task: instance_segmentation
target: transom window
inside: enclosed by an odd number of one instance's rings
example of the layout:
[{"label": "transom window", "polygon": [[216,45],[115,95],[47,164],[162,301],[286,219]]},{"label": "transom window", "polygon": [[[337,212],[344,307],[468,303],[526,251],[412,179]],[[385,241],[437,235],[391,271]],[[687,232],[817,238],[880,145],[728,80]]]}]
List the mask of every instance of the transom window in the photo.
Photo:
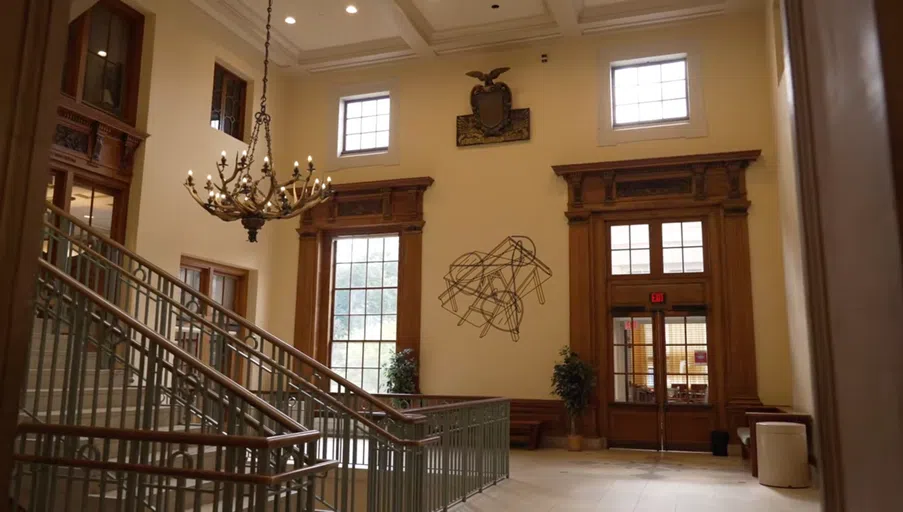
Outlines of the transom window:
[{"label": "transom window", "polygon": [[650,247],[649,224],[636,224],[634,225],[611,226],[611,262],[613,275],[650,274]]},{"label": "transom window", "polygon": [[342,122],[342,155],[361,153],[370,153],[388,150],[390,138],[390,96],[382,96],[357,99],[342,99],[342,107],[343,117]]},{"label": "transom window", "polygon": [[611,276],[705,273],[704,254],[704,226],[702,220],[687,220],[689,221],[640,223],[627,225],[611,225],[610,232]]},{"label": "transom window", "polygon": [[663,263],[664,273],[687,273],[704,271],[702,221],[692,222],[662,223]]},{"label": "transom window", "polygon": [[677,59],[649,63],[617,65],[612,66],[612,82],[613,126],[619,127],[689,120],[688,98],[687,62],[686,57]]},{"label": "transom window", "polygon": [[331,351],[331,368],[353,383],[372,393],[386,392],[386,380],[383,374],[383,366],[396,348],[399,248],[399,235],[390,235],[343,237],[334,241],[334,262]]}]

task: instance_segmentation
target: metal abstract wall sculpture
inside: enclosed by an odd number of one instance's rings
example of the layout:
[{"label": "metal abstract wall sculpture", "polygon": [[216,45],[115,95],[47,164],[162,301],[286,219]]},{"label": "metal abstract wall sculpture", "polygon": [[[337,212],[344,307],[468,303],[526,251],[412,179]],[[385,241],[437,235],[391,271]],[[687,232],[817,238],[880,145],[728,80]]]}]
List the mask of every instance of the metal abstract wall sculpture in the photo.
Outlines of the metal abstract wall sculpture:
[{"label": "metal abstract wall sculpture", "polygon": [[509,333],[513,342],[519,341],[520,325],[523,318],[525,297],[535,292],[538,302],[544,305],[545,297],[542,285],[552,276],[551,268],[538,259],[534,242],[526,236],[508,236],[488,253],[474,251],[460,256],[451,264],[445,277],[446,289],[439,297],[443,308],[459,317],[458,326],[468,323],[481,329],[480,335],[481,339],[493,328]]}]

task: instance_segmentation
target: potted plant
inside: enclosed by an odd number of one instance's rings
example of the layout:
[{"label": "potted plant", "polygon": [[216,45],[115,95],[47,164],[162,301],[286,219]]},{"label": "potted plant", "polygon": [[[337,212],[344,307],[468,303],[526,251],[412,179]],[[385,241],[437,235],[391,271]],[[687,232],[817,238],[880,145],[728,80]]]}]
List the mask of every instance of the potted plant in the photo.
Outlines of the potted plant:
[{"label": "potted plant", "polygon": [[[393,353],[383,367],[387,384],[386,387],[388,393],[393,394],[416,394],[416,381],[418,373],[417,365],[414,359],[412,349],[406,349],[402,351]],[[392,403],[396,408],[405,408],[410,404],[405,400],[392,399]]]},{"label": "potted plant", "polygon": [[569,426],[568,447],[570,451],[582,451],[582,436],[578,435],[577,421],[588,406],[592,390],[596,383],[596,377],[595,372],[591,365],[581,359],[577,353],[572,351],[568,345],[561,349],[562,361],[554,366],[552,378],[553,393],[563,400],[569,419]]}]

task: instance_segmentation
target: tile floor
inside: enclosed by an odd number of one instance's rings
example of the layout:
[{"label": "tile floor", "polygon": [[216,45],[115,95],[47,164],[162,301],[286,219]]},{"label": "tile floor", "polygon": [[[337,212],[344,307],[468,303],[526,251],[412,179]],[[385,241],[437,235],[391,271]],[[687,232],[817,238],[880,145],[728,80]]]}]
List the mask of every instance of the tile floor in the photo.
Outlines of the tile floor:
[{"label": "tile floor", "polygon": [[816,512],[820,510],[818,492],[815,488],[796,490],[762,487],[749,473],[748,467],[737,457],[717,458],[707,454],[665,453],[618,450],[571,453],[561,450],[542,450],[534,452],[511,451],[511,479],[471,498],[464,504],[454,508],[454,512],[592,512]]}]

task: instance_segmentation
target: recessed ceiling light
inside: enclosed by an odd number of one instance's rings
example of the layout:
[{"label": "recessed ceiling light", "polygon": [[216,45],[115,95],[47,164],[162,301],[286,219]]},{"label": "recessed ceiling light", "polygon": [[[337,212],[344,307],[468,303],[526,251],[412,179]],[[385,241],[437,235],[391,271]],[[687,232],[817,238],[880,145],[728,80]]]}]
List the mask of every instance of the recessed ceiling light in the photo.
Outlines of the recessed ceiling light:
[{"label": "recessed ceiling light", "polygon": [[285,22],[288,24],[292,25],[296,23],[296,19],[294,17],[290,16],[289,16],[285,18]]},{"label": "recessed ceiling light", "polygon": [[96,53],[101,57],[105,57],[107,56],[107,52],[104,50],[100,50]]},{"label": "recessed ceiling light", "polygon": [[355,14],[358,12],[358,8],[353,4],[349,4],[345,9],[348,14]]},{"label": "recessed ceiling light", "polygon": [[500,5],[498,4],[492,4],[491,7],[493,9],[499,9],[500,7]]}]

